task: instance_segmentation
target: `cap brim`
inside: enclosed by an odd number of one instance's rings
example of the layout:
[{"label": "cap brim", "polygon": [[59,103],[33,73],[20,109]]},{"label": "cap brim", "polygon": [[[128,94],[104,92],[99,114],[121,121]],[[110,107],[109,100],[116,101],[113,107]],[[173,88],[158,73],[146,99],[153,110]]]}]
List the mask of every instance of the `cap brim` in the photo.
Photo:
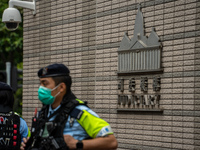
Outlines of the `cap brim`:
[{"label": "cap brim", "polygon": [[69,76],[68,72],[67,74],[52,74],[41,76],[38,77],[40,78],[53,77],[64,76]]}]

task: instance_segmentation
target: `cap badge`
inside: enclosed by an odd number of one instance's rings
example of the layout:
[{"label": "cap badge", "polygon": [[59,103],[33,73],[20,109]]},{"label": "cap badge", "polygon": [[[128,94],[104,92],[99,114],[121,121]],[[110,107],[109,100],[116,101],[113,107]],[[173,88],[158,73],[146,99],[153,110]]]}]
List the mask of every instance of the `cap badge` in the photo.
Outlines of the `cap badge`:
[{"label": "cap badge", "polygon": [[47,74],[48,70],[48,68],[43,68],[42,74],[43,76]]}]

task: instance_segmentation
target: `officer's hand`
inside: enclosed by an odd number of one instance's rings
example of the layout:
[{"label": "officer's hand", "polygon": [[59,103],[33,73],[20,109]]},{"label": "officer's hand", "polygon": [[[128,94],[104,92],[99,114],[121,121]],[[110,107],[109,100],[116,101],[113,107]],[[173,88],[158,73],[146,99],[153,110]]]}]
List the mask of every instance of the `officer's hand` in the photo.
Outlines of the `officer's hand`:
[{"label": "officer's hand", "polygon": [[23,142],[21,142],[21,145],[20,150],[24,150],[26,146],[27,141],[29,140],[29,136],[28,138],[23,138]]},{"label": "officer's hand", "polygon": [[70,149],[76,149],[76,143],[79,141],[75,139],[70,135],[64,135],[64,138],[65,142],[69,148]]}]

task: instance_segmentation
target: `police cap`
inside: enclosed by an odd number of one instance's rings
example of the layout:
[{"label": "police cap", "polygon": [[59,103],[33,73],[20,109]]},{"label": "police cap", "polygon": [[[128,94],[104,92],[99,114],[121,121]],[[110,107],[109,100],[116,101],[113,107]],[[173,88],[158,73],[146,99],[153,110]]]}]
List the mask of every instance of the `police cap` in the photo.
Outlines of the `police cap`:
[{"label": "police cap", "polygon": [[41,78],[49,77],[64,76],[69,76],[70,71],[69,70],[65,65],[61,64],[52,64],[48,66],[40,69],[38,72],[38,77]]},{"label": "police cap", "polygon": [[12,88],[7,84],[3,82],[0,82],[0,91],[3,90],[7,90],[12,91]]}]

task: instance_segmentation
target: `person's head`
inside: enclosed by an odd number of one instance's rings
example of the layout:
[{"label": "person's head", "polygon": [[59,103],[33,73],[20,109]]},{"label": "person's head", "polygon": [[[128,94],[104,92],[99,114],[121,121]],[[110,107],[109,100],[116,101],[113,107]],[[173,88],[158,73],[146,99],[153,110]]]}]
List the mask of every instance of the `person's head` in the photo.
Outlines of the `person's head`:
[{"label": "person's head", "polygon": [[40,85],[41,85],[38,91],[40,101],[44,104],[51,104],[55,102],[61,102],[65,94],[71,91],[71,87],[72,81],[70,75],[69,76],[70,72],[69,70],[65,65],[61,64],[53,64],[46,67],[42,68],[38,71],[38,76],[40,79]]},{"label": "person's head", "polygon": [[12,88],[7,84],[3,82],[0,82],[0,105],[7,106],[11,108],[13,108],[14,102],[14,97]]}]

